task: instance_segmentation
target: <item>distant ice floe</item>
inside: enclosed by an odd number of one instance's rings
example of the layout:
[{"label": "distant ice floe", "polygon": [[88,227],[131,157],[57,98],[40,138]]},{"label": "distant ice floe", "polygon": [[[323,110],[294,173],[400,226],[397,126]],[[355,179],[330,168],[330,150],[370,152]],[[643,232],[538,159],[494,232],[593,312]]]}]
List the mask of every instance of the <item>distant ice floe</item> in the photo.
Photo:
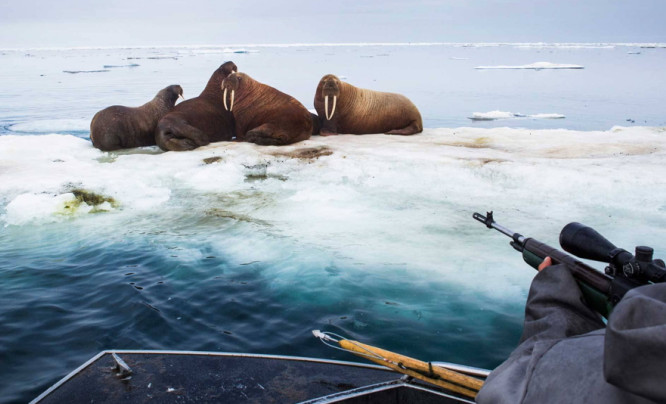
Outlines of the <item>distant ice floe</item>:
[{"label": "distant ice floe", "polygon": [[105,69],[100,69],[98,70],[63,70],[63,73],[73,74],[92,73],[99,73],[108,72],[111,70]]},{"label": "distant ice floe", "polygon": [[90,119],[50,119],[48,120],[43,120],[23,122],[11,125],[8,129],[13,132],[26,133],[44,133],[67,132],[73,132],[90,131]]},{"label": "distant ice floe", "polygon": [[530,69],[534,70],[551,69],[584,69],[584,67],[580,65],[570,64],[559,64],[547,62],[537,62],[532,64],[522,65],[517,65],[513,66],[509,65],[489,66],[478,66],[474,69]]},{"label": "distant ice floe", "polygon": [[506,119],[517,119],[521,118],[542,119],[564,119],[565,115],[560,114],[556,113],[541,113],[528,115],[524,114],[494,110],[496,111],[482,112],[474,112],[469,119],[476,121],[488,121]]},{"label": "distant ice floe", "polygon": [[131,68],[138,67],[141,65],[134,63],[130,63],[132,64],[120,65],[104,65],[103,67],[104,69],[115,68]]},{"label": "distant ice floe", "polygon": [[223,49],[222,53],[228,53],[241,54],[254,53],[258,53],[259,51],[254,49],[250,50],[243,48],[236,49],[230,48],[226,48],[224,49]]},{"label": "distant ice floe", "polygon": [[226,47],[224,48],[198,49],[200,48],[189,49],[189,52],[193,54],[242,54],[259,53],[259,49],[248,49],[244,47],[237,48],[235,47]]},{"label": "distant ice floe", "polygon": [[138,60],[142,59],[157,60],[178,60],[178,56],[168,55],[155,55],[155,56],[135,57],[128,57],[125,59],[130,60]]}]

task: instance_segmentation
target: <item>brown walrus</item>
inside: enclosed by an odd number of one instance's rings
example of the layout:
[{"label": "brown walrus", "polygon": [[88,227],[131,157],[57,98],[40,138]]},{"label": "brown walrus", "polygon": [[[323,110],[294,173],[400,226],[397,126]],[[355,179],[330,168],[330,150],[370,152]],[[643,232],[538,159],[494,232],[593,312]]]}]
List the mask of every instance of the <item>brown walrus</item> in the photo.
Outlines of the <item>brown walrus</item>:
[{"label": "brown walrus", "polygon": [[422,132],[423,128],[421,115],[415,105],[405,96],[398,94],[381,92],[359,88],[341,81],[335,75],[329,74],[320,79],[314,99],[314,105],[321,121],[321,135],[334,135],[338,133],[351,134],[371,134],[382,133],[404,135],[410,135]]},{"label": "brown walrus", "polygon": [[296,99],[274,88],[259,82],[244,73],[232,73],[222,83],[224,107],[234,114],[237,140],[255,143],[261,145],[286,145],[308,139],[312,135],[313,121],[312,114]]},{"label": "brown walrus", "polygon": [[151,101],[139,107],[111,106],[96,113],[93,118],[90,125],[90,137],[94,146],[99,149],[105,151],[145,146],[156,145],[154,131],[159,120],[173,108],[178,96],[182,97],[183,91],[180,85],[171,85],[159,91]]},{"label": "brown walrus", "polygon": [[180,151],[193,149],[214,142],[231,140],[234,135],[234,122],[232,114],[224,109],[222,102],[221,82],[231,73],[237,71],[237,66],[230,61],[223,64],[213,73],[204,89],[199,96],[188,100],[181,103],[160,120],[154,133],[157,145],[164,150]]}]

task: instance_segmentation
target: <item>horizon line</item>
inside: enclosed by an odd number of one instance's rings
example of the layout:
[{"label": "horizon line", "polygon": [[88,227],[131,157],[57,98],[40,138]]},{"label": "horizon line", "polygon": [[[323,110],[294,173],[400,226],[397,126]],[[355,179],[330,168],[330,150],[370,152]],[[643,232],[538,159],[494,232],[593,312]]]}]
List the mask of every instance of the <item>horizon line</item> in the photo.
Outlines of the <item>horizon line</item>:
[{"label": "horizon line", "polygon": [[0,48],[0,51],[30,51],[83,50],[141,49],[172,49],[176,48],[195,49],[218,48],[226,49],[231,48],[261,48],[314,47],[391,46],[442,46],[465,47],[496,47],[500,46],[533,47],[588,47],[592,48],[629,47],[654,48],[666,48],[666,43],[660,42],[344,42],[342,43],[287,43],[221,44],[157,45],[143,45],[73,46],[38,47],[34,46],[7,48]]}]

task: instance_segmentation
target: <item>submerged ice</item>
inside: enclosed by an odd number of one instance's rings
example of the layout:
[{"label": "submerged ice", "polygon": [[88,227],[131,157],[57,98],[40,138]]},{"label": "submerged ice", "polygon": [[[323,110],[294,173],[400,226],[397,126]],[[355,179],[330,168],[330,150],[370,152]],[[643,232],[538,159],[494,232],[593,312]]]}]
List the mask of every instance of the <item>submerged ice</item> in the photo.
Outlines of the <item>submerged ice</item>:
[{"label": "submerged ice", "polygon": [[[426,129],[422,135],[407,137],[381,135],[318,137],[287,147],[262,147],[251,144],[222,142],[185,153],[161,153],[152,147],[107,154],[92,148],[89,141],[69,135],[0,136],[0,196],[3,226],[38,226],[51,222],[78,221],[94,227],[102,219],[110,234],[131,231],[154,231],[166,222],[173,226],[184,226],[205,239],[208,246],[224,250],[236,263],[280,259],[295,245],[306,246],[318,255],[323,251],[346,265],[363,265],[381,272],[396,265],[407,271],[430,272],[439,279],[511,298],[526,287],[530,272],[514,270],[521,263],[496,235],[488,234],[470,218],[473,211],[495,210],[499,221],[555,244],[559,229],[572,220],[586,222],[622,242],[638,243],[646,233],[655,246],[666,245],[666,228],[661,218],[666,210],[661,162],[666,148],[666,132],[657,128],[615,128],[609,131],[585,132],[563,130],[493,129]],[[206,234],[206,217],[221,217],[233,221],[240,234]],[[80,199],[76,205],[75,190],[84,190],[99,197],[96,203]],[[493,286],[478,282],[479,276],[493,280]],[[309,260],[303,251],[292,259]],[[649,188],[653,192],[634,192]],[[656,220],[644,220],[651,214]]]}]

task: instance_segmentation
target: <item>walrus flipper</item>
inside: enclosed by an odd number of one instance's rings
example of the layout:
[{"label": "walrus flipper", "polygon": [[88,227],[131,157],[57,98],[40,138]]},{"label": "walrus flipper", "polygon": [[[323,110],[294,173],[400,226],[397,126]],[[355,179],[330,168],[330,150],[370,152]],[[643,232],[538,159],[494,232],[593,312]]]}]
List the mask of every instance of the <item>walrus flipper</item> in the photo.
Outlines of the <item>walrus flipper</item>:
[{"label": "walrus flipper", "polygon": [[273,125],[266,123],[246,132],[246,133],[241,140],[248,142],[254,143],[260,145],[281,145],[285,143],[275,136],[274,131]]},{"label": "walrus flipper", "polygon": [[335,120],[324,120],[321,125],[319,132],[321,136],[331,136],[338,135],[337,124],[337,116]]},{"label": "walrus flipper", "polygon": [[195,149],[199,146],[191,140],[186,138],[170,138],[165,142],[160,144],[161,148],[168,151],[187,151]]},{"label": "walrus flipper", "polygon": [[310,113],[313,127],[312,130],[312,135],[319,135],[320,132],[322,127],[322,124],[320,119],[319,116],[313,113]]},{"label": "walrus flipper", "polygon": [[386,132],[386,134],[397,135],[411,135],[422,132],[422,128],[420,124],[415,120],[414,120],[407,126],[403,128],[399,129],[395,129],[388,132]]},{"label": "walrus flipper", "polygon": [[[99,136],[92,138],[93,146],[103,151],[112,151],[121,149],[124,147],[121,141],[121,137],[113,133],[105,133],[104,136]],[[97,137],[101,137],[101,140],[98,140]]]},{"label": "walrus flipper", "polygon": [[210,142],[207,136],[199,129],[181,120],[177,122],[169,121],[160,121],[157,128],[155,137],[157,143],[162,149],[172,151],[179,151],[192,150],[198,147],[208,145]]}]

